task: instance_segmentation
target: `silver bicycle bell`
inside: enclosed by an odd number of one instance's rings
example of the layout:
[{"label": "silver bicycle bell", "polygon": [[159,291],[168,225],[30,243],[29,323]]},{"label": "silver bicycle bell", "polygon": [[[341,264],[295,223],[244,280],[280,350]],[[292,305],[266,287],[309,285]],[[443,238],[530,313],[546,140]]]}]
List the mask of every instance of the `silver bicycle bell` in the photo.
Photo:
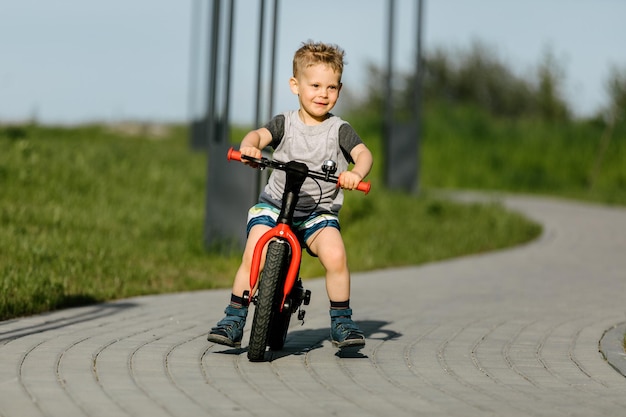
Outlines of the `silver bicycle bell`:
[{"label": "silver bicycle bell", "polygon": [[325,174],[325,178],[327,181],[329,177],[337,171],[337,165],[335,161],[331,160],[325,160],[322,166],[322,170]]}]

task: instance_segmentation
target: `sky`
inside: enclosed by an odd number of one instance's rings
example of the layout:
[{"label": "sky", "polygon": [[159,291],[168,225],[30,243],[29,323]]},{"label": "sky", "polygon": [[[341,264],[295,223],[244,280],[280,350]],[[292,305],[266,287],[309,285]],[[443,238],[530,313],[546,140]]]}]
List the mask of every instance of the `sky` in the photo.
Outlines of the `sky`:
[{"label": "sky", "polygon": [[[193,22],[202,17],[194,0],[109,0],[100,2],[80,0],[0,0],[0,124],[33,120],[49,124],[77,124],[89,122],[146,121],[183,122],[198,112],[206,91],[194,81],[201,72],[197,63],[204,62],[201,48],[192,39]],[[626,69],[626,24],[626,0],[424,0],[423,19],[423,47],[425,52],[441,47],[467,49],[476,41],[487,45],[514,70],[522,74],[534,70],[548,50],[554,55],[564,70],[564,93],[575,113],[582,116],[591,115],[607,103],[605,84],[612,66]],[[358,95],[367,89],[366,67],[371,63],[384,68],[387,51],[387,6],[384,0],[280,0],[274,113],[297,107],[297,100],[288,89],[293,52],[307,39],[339,44],[346,52],[342,94]],[[250,123],[254,120],[259,0],[236,0],[231,115],[235,121]],[[394,64],[399,72],[412,70],[414,63],[416,0],[398,0],[394,38],[397,43]]]}]

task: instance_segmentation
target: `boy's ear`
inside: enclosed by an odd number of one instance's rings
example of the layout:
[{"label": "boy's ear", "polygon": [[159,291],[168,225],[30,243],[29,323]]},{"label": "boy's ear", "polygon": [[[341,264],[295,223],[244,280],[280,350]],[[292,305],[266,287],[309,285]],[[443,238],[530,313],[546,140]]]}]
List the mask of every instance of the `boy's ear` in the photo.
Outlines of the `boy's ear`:
[{"label": "boy's ear", "polygon": [[295,77],[291,77],[289,81],[290,87],[291,90],[294,95],[299,95],[298,84],[298,82],[296,78]]}]

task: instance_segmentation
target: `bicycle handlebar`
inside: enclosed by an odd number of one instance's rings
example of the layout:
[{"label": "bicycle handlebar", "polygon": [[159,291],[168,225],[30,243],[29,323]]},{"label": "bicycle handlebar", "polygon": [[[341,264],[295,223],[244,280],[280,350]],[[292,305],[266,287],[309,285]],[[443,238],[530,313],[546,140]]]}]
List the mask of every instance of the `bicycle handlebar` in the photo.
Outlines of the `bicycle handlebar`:
[{"label": "bicycle handlebar", "polygon": [[[241,152],[231,147],[227,154],[227,158],[229,161],[233,160],[241,162],[244,159],[263,168],[268,167],[285,171],[287,165],[286,163],[262,157],[260,159],[242,155]],[[309,170],[308,176],[312,178],[335,183],[336,183],[339,188],[338,177],[331,174]],[[368,194],[372,185],[368,182],[361,181],[355,189]]]}]

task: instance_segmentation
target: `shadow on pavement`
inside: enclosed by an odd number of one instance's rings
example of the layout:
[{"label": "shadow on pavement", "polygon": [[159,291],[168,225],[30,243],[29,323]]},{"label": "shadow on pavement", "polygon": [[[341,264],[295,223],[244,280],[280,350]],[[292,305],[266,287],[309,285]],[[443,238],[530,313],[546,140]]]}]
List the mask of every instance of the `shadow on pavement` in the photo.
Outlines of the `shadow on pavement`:
[{"label": "shadow on pavement", "polygon": [[[36,324],[26,324],[31,322],[27,321],[21,326],[12,327],[11,324],[20,322],[20,319],[9,320],[2,323],[11,328],[10,330],[0,331],[0,342],[4,342],[10,340],[71,326],[76,324],[98,319],[136,306],[136,304],[129,302],[117,302],[113,303],[105,303],[86,308],[84,307],[76,307],[76,309],[68,309],[63,311],[62,316],[59,317],[59,312],[53,312],[44,314],[37,316],[42,320]],[[87,310],[80,313],[76,314],[78,308]],[[55,317],[48,319],[46,317]]]},{"label": "shadow on pavement", "polygon": [[[324,328],[296,330],[291,329],[288,334],[285,344],[282,350],[278,351],[268,351],[266,354],[266,360],[270,362],[284,357],[295,355],[302,355],[319,348],[323,347],[324,341],[330,340],[329,327]],[[400,337],[401,333],[395,331],[390,329],[382,329],[390,322],[382,321],[356,321],[359,326],[365,335],[366,339],[387,341]],[[336,356],[344,358],[367,358],[360,352],[361,347],[356,348],[346,348],[337,350]],[[227,348],[227,349],[213,352],[224,354],[241,354],[247,351],[246,347],[237,349]]]}]

